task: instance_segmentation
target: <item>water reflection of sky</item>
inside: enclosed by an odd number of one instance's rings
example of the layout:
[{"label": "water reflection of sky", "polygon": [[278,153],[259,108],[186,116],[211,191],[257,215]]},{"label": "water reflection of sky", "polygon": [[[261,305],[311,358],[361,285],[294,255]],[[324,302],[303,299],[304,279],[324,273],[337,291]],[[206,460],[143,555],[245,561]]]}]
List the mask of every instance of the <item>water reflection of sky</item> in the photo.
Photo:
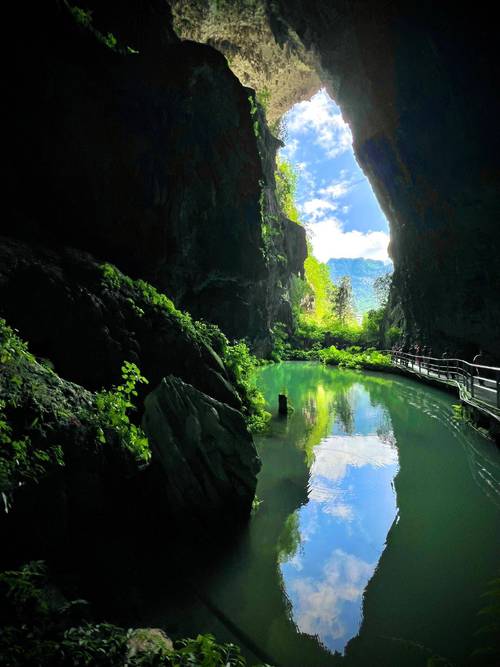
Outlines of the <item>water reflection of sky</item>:
[{"label": "water reflection of sky", "polygon": [[299,527],[301,546],[298,552],[281,565],[283,579],[292,607],[293,620],[301,632],[318,636],[319,640],[332,651],[343,652],[348,641],[357,634],[362,620],[362,600],[363,592],[376,567],[382,553],[388,531],[397,513],[393,483],[398,467],[398,458],[386,413],[382,407],[372,405],[367,391],[357,383],[334,405],[335,419],[330,433],[314,448],[314,461],[311,467],[308,494],[308,503],[299,510]]}]

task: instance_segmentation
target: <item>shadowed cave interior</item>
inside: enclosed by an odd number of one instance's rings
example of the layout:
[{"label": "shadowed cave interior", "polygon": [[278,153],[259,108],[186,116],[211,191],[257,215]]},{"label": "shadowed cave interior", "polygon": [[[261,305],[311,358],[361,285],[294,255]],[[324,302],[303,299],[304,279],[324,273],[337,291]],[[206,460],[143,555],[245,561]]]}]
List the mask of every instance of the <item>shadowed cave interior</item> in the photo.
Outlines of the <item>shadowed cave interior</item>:
[{"label": "shadowed cave interior", "polygon": [[[204,553],[197,577],[209,577],[246,531],[262,460],[249,429],[256,401],[242,369],[248,361],[235,341],[243,339],[259,359],[271,358],[275,324],[293,330],[291,286],[296,276],[303,277],[307,249],[305,229],[286,217],[280,205],[275,180],[278,120],[295,104],[325,87],[352,130],[354,152],[389,222],[394,273],[387,315],[405,344],[418,340],[435,350],[469,360],[481,349],[495,367],[500,364],[500,280],[498,75],[496,26],[485,6],[466,11],[456,4],[277,0],[153,0],[122,2],[103,0],[88,8],[63,0],[30,6],[16,5],[9,23],[20,31],[8,37],[6,126],[7,189],[0,241],[1,374],[0,379],[1,494],[2,570],[19,570],[26,562],[45,561],[56,595],[92,602],[82,617],[135,627],[159,602],[154,580],[165,567],[174,573],[164,593],[183,607],[200,603],[187,574],[193,553]],[[302,505],[308,470],[298,453],[288,463],[300,485],[278,519],[283,522]],[[11,597],[0,618],[26,623]],[[28,614],[50,618],[52,606],[36,599]],[[351,665],[374,647],[354,641]],[[269,107],[264,110],[255,91],[269,90]],[[24,664],[72,664],[35,657]],[[331,654],[321,657],[310,655],[311,664],[330,664]],[[1,645],[3,650],[19,641],[15,634]],[[249,649],[250,656],[265,663],[267,657]]]}]

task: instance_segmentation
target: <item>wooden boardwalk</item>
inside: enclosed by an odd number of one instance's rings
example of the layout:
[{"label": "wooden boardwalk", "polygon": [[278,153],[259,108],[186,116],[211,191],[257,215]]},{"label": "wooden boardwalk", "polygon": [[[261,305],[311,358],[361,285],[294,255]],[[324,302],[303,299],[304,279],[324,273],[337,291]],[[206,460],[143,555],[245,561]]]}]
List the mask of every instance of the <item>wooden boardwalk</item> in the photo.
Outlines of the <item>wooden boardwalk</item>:
[{"label": "wooden boardwalk", "polygon": [[417,375],[423,378],[457,388],[461,400],[475,407],[500,421],[500,368],[474,364],[458,359],[440,359],[432,357],[420,356],[402,352],[388,351],[393,365],[405,372]]}]

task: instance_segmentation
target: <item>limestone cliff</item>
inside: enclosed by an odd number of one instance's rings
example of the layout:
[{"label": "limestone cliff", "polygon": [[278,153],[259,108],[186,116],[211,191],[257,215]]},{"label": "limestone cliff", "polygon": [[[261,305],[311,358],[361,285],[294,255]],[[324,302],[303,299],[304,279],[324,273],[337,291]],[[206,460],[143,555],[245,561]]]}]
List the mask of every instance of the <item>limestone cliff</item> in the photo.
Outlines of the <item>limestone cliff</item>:
[{"label": "limestone cliff", "polygon": [[265,178],[249,101],[250,93],[230,70],[224,57],[212,47],[178,40],[171,30],[168,6],[158,0],[124,6],[108,0],[89,13],[71,14],[65,1],[46,8],[34,8],[28,20],[18,17],[25,28],[25,38],[13,45],[12,72],[16,93],[9,108],[9,171],[8,188],[9,214],[3,219],[2,232],[46,245],[62,244],[84,249],[114,264],[131,276],[145,278],[167,293],[178,306],[221,325],[230,337],[254,337],[270,329],[286,299],[287,257],[279,271],[283,287],[268,279],[278,259],[267,255],[261,220],[261,185]]},{"label": "limestone cliff", "polygon": [[352,128],[356,157],[369,178],[388,218],[391,230],[391,252],[395,267],[394,280],[408,339],[426,341],[438,349],[448,348],[469,358],[481,346],[492,358],[500,359],[500,265],[498,259],[500,236],[498,228],[499,136],[494,130],[498,106],[498,68],[496,64],[496,37],[485,7],[472,13],[451,3],[422,2],[417,5],[393,3],[292,2],[279,2],[281,16],[292,25],[307,46],[320,54],[323,79]]},{"label": "limestone cliff", "polygon": [[290,26],[280,19],[272,5],[264,0],[224,0],[216,2],[201,0],[170,0],[173,16],[173,26],[179,37],[211,45],[225,55],[232,70],[244,85],[254,88],[267,102],[267,117],[271,123],[275,123],[297,101],[310,98],[322,85],[317,71],[318,61],[313,51],[307,49]]},{"label": "limestone cliff", "polygon": [[[493,358],[500,359],[500,237],[498,229],[499,135],[496,131],[499,88],[495,29],[485,7],[472,12],[449,2],[435,3],[350,2],[315,0],[306,3],[298,0],[220,2],[171,0],[177,33],[210,43],[225,53],[238,77],[261,90],[271,91],[270,112],[273,118],[305,96],[301,84],[305,66],[312,68],[339,106],[353,133],[356,158],[370,180],[391,228],[391,253],[395,266],[393,303],[408,341],[422,340],[438,350],[446,348],[468,358],[481,346]],[[308,75],[312,91],[318,87],[313,75]],[[285,94],[279,97],[280,82],[284,82]]]}]

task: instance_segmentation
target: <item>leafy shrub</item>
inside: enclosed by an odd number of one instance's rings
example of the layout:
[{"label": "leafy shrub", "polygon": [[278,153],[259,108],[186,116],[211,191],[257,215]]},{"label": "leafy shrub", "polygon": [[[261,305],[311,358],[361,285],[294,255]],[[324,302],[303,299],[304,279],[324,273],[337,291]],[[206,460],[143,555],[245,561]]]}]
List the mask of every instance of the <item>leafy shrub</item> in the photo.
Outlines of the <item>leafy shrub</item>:
[{"label": "leafy shrub", "polygon": [[272,345],[271,360],[277,362],[289,359],[292,349],[286,329],[286,327],[282,322],[277,322],[272,329]]},{"label": "leafy shrub", "polygon": [[123,383],[112,390],[106,390],[96,393],[94,403],[96,410],[91,416],[97,428],[99,442],[105,444],[109,439],[111,431],[114,439],[118,435],[123,446],[129,450],[138,462],[146,463],[150,460],[151,456],[148,440],[141,428],[130,422],[128,412],[135,409],[131,399],[137,396],[136,384],[141,383],[148,383],[147,379],[142,376],[137,366],[131,362],[125,361],[122,367],[122,373]]},{"label": "leafy shrub", "polygon": [[227,644],[221,645],[217,644],[214,637],[209,634],[204,635],[199,635],[194,639],[183,639],[176,643],[176,649],[174,653],[167,657],[168,662],[163,663],[172,667],[188,667],[198,665],[210,667],[245,667],[246,662],[240,654],[240,649],[233,644]]},{"label": "leafy shrub", "polygon": [[263,109],[266,114],[269,108],[271,98],[271,94],[268,88],[264,87],[261,91],[257,91],[256,96],[257,101]]},{"label": "leafy shrub", "polygon": [[376,350],[371,349],[364,351],[356,351],[340,350],[334,346],[329,346],[331,347],[318,351],[318,358],[324,363],[330,365],[338,365],[342,367],[357,369],[361,368],[374,369],[384,369],[391,365],[390,357]]},{"label": "leafy shrub", "polygon": [[[25,392],[31,393],[29,383],[24,369],[38,366],[35,357],[29,352],[27,344],[19,338],[13,329],[8,326],[4,319],[0,319],[0,399],[0,491],[5,511],[9,511],[13,490],[28,482],[36,483],[53,467],[65,465],[62,448],[57,444],[46,444],[42,449],[36,446],[29,435],[16,433],[8,416],[9,412],[19,411]],[[43,429],[37,415],[30,422],[31,431]],[[44,367],[44,373],[55,375],[50,369]],[[36,406],[36,396],[32,398]]]},{"label": "leafy shrub", "polygon": [[4,600],[2,612],[2,616],[8,617],[11,623],[16,620],[21,623],[28,622],[35,619],[39,622],[49,614],[49,606],[44,589],[47,573],[47,569],[43,561],[31,561],[15,571],[5,571],[0,574],[0,591]]},{"label": "leafy shrub", "polygon": [[291,163],[285,160],[277,159],[275,174],[276,192],[276,196],[281,209],[285,216],[289,219],[300,224],[299,219],[299,213],[295,203],[295,198],[298,178],[298,174]]},{"label": "leafy shrub", "polygon": [[146,382],[135,365],[125,361],[122,368],[123,383],[114,389],[101,391],[93,394],[76,385],[62,381],[51,368],[39,363],[29,351],[27,346],[4,320],[0,319],[0,491],[5,511],[9,511],[15,490],[27,483],[38,483],[49,473],[65,465],[64,448],[72,438],[68,426],[85,434],[85,442],[112,445],[130,461],[130,455],[139,463],[146,463],[151,456],[147,439],[141,429],[130,421],[129,412],[134,409],[132,398],[137,396],[136,385],[141,382]]},{"label": "leafy shrub", "polygon": [[240,340],[232,344],[228,343],[224,360],[227,367],[233,376],[235,385],[240,395],[243,399],[243,412],[247,419],[247,423],[250,430],[254,432],[262,431],[265,427],[271,416],[265,409],[265,400],[262,393],[256,387],[254,376],[254,372],[259,363],[256,357],[252,355],[248,346],[245,341]]}]

